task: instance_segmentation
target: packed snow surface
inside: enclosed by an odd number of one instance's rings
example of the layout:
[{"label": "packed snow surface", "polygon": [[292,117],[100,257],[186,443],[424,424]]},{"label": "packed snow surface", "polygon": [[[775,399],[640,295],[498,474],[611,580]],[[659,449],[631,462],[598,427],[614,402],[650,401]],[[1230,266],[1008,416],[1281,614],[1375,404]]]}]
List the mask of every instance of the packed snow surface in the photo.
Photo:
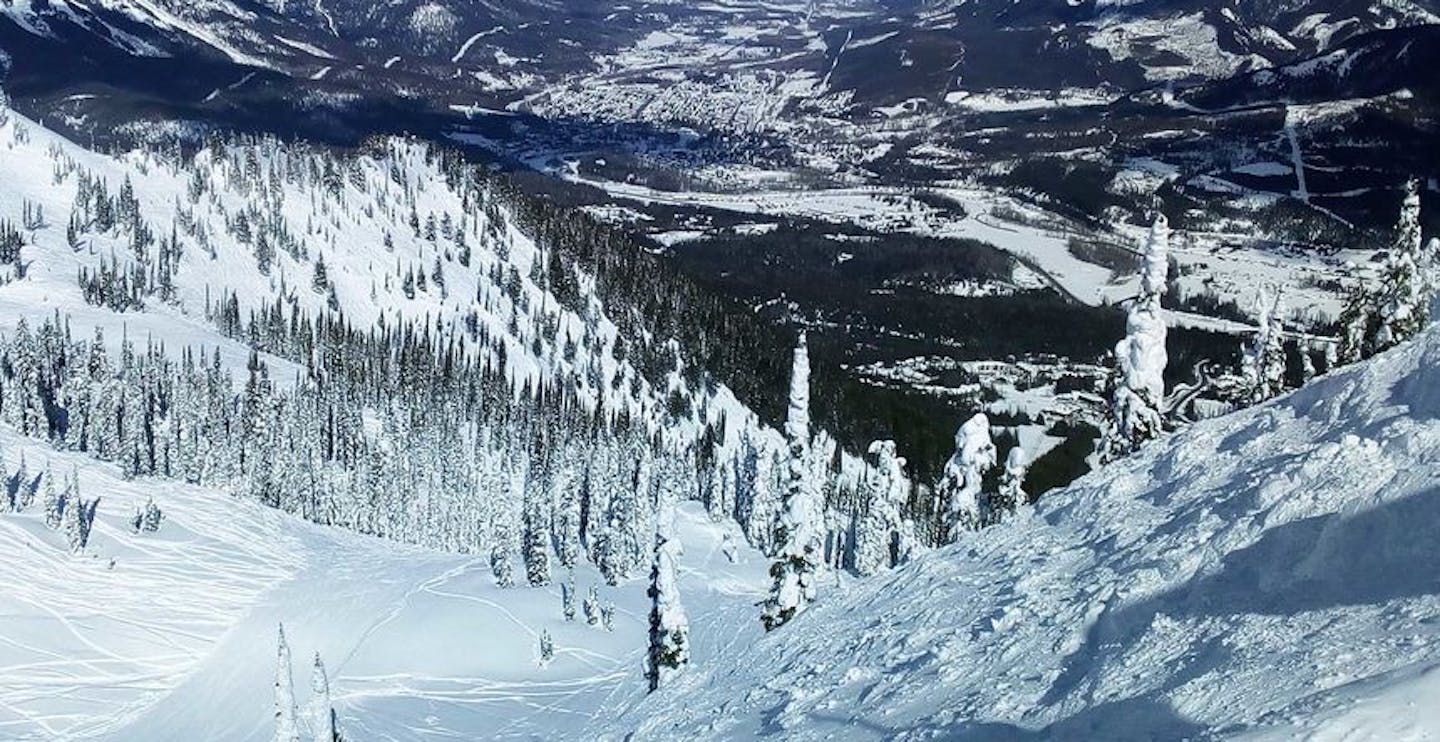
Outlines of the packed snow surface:
[{"label": "packed snow surface", "polygon": [[1440,684],[1440,541],[1433,535],[1440,516],[1440,332],[1430,331],[1410,345],[1329,376],[1269,404],[1196,425],[1051,495],[1013,520],[844,591],[832,591],[797,621],[717,663],[705,663],[609,724],[607,737],[648,739],[744,739],[768,734],[794,739],[1432,739],[1440,732],[1435,693]]},{"label": "packed snow surface", "polygon": [[[62,532],[46,528],[38,502],[22,513],[0,513],[0,560],[6,570],[0,597],[0,739],[210,740],[270,740],[273,735],[271,690],[278,624],[285,623],[301,705],[308,701],[310,659],[319,651],[330,673],[331,691],[347,740],[583,738],[592,715],[606,703],[645,695],[642,667],[649,606],[643,578],[609,587],[587,563],[576,571],[577,605],[593,583],[616,608],[613,631],[562,617],[561,573],[550,587],[496,588],[486,557],[439,553],[319,526],[222,492],[155,480],[122,481],[114,467],[18,438],[4,432],[6,477],[17,470],[22,453],[31,477],[47,468],[63,479],[75,466],[84,498],[101,497],[95,530],[85,554],[71,555]],[[692,650],[698,662],[714,662],[762,633],[751,604],[764,592],[766,561],[746,547],[721,548],[729,526],[711,523],[701,508],[685,507],[678,520],[680,593],[695,632]],[[127,518],[151,496],[166,515],[158,534],[133,534]],[[543,667],[538,663],[538,635],[544,629],[554,637],[556,658]],[[729,544],[744,544],[737,528]]]}]

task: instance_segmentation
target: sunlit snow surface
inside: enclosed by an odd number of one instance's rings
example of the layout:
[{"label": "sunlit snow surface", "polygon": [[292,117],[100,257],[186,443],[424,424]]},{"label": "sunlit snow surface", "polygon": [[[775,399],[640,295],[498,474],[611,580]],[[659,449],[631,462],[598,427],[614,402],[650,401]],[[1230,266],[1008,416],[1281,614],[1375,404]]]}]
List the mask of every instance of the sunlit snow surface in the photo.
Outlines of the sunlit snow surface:
[{"label": "sunlit snow surface", "polygon": [[616,740],[637,729],[644,739],[743,739],[770,733],[789,739],[1163,739],[1204,738],[1419,740],[1440,735],[1436,668],[1440,666],[1440,496],[1440,332],[1432,331],[1419,341],[1263,406],[1200,424],[1047,497],[1013,521],[837,595],[833,591],[791,625],[722,663],[708,663],[610,725]]},{"label": "sunlit snow surface", "polygon": [[[618,606],[613,633],[587,624],[582,610],[571,623],[563,619],[559,582],[544,588],[496,588],[486,558],[425,551],[312,524],[221,492],[153,480],[121,481],[115,468],[4,434],[7,468],[13,473],[23,452],[31,474],[48,465],[62,477],[77,466],[84,497],[102,497],[95,531],[85,555],[70,555],[61,532],[46,529],[37,503],[26,513],[0,515],[0,628],[0,739],[269,740],[277,624],[284,621],[302,705],[306,700],[310,659],[318,651],[326,662],[342,727],[349,740],[583,738],[596,710],[645,695],[642,662],[649,620],[644,578],[610,589],[588,565],[576,571],[580,599],[593,583]],[[687,506],[677,519],[685,553],[680,562],[681,595],[694,626],[695,660],[713,664],[762,634],[752,604],[764,592],[766,561],[742,547],[733,565],[720,547],[727,527],[711,523],[700,508]],[[126,520],[152,495],[167,517],[158,534],[133,535]],[[542,668],[538,663],[538,635],[543,628],[555,637],[556,659]]]},{"label": "sunlit snow surface", "polygon": [[[57,478],[77,469],[84,498],[101,497],[96,529],[85,555],[69,555],[63,534],[45,528],[38,503],[22,514],[0,513],[0,739],[269,740],[277,625],[285,622],[303,705],[313,653],[324,656],[346,739],[381,740],[582,737],[597,709],[643,695],[642,660],[648,629],[645,575],[600,594],[618,605],[614,633],[562,618],[559,580],[549,587],[497,589],[486,558],[428,551],[312,525],[224,493],[156,480],[120,481],[117,468],[12,436],[3,430],[6,477],[17,469],[23,452],[30,474],[49,468]],[[115,188],[130,179],[143,216],[154,225],[170,225],[185,194],[186,176],[143,154],[110,157],[89,153],[11,111],[0,125],[0,219],[19,224],[24,205],[42,205],[46,223],[26,233],[26,276],[0,287],[0,331],[9,332],[23,317],[33,326],[59,312],[79,339],[102,327],[113,351],[125,337],[140,346],[152,340],[176,355],[184,348],[220,349],[225,367],[243,369],[249,350],[221,336],[204,315],[205,298],[233,288],[250,308],[286,295],[317,311],[324,297],[300,290],[322,253],[346,315],[366,326],[380,317],[461,321],[492,265],[512,265],[532,306],[556,307],[556,299],[525,276],[538,248],[507,221],[493,240],[476,230],[472,268],[446,261],[451,292],[405,298],[385,276],[397,265],[433,265],[441,251],[410,235],[399,199],[385,196],[386,166],[364,160],[365,194],[347,183],[344,208],[306,190],[286,191],[285,206],[292,224],[318,223],[306,261],[281,253],[270,277],[259,274],[252,254],[225,231],[219,203],[234,213],[246,200],[216,178],[221,195],[201,201],[217,257],[190,244],[177,273],[178,304],[149,300],[143,310],[118,314],[82,300],[75,273],[111,254],[129,262],[129,248],[115,235],[86,235],[74,250],[64,236],[78,175],[55,182],[55,163],[74,160]],[[761,634],[756,611],[768,565],[743,549],[735,566],[719,551],[722,529],[696,510],[682,513],[681,595],[695,628],[696,661],[710,661]],[[540,350],[504,329],[507,299],[480,316],[513,342],[509,369],[518,374],[549,374],[565,361],[546,338]],[[459,198],[414,146],[400,145],[426,187],[417,208],[459,214]],[[127,518],[152,495],[168,517],[158,535],[131,535]],[[734,422],[753,419],[723,386],[716,397]],[[550,630],[558,656],[543,669],[537,663],[540,631]],[[589,292],[600,334],[611,342],[618,332]],[[635,371],[607,354],[601,369],[606,380]],[[294,378],[295,365],[266,356],[279,382]],[[575,579],[581,598],[600,575],[584,566]],[[646,419],[658,397],[634,407]],[[382,246],[386,231],[394,234],[394,255]],[[607,380],[595,393],[619,394]]]},{"label": "sunlit snow surface", "polygon": [[[692,621],[696,663],[658,695],[645,697],[640,671],[645,631],[643,579],[604,592],[620,603],[615,633],[562,619],[558,587],[497,589],[482,559],[429,552],[315,526],[219,492],[147,480],[121,482],[111,468],[4,434],[7,468],[78,470],[83,494],[104,498],[88,553],[72,557],[35,512],[0,515],[0,624],[0,736],[9,739],[268,739],[275,625],[284,620],[295,653],[299,688],[313,651],[327,659],[342,723],[357,739],[496,738],[735,739],[773,733],[788,738],[1162,739],[1204,737],[1424,740],[1440,726],[1432,702],[1440,659],[1440,544],[1433,536],[1440,437],[1440,333],[1423,340],[1262,407],[1199,425],[1055,494],[1009,523],[884,576],[823,589],[817,606],[777,633],[762,637],[752,604],[764,589],[764,560],[745,552],[734,566],[722,553],[721,530],[693,508],[682,513],[682,594]],[[125,517],[149,495],[167,511],[157,535],[132,535]],[[560,653],[546,668],[537,664],[537,634],[552,632]],[[576,578],[582,593],[598,577],[587,568]]]}]

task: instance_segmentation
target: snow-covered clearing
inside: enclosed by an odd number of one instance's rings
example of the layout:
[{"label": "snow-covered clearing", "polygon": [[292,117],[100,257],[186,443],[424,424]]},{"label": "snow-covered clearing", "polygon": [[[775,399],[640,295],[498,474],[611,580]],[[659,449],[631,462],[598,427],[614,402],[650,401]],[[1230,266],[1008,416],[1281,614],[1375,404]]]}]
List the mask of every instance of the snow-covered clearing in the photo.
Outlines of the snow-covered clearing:
[{"label": "snow-covered clearing", "polygon": [[336,60],[335,55],[315,45],[281,36],[274,36],[275,39],[286,46],[313,56],[329,60]]},{"label": "snow-covered clearing", "polygon": [[903,231],[949,238],[968,238],[987,242],[1032,262],[1063,290],[1082,302],[1093,304],[1118,301],[1133,294],[1133,279],[1112,280],[1111,270],[1076,258],[1068,249],[1069,235],[1005,221],[993,213],[1001,204],[1017,211],[1023,208],[1016,202],[976,188],[952,187],[938,191],[967,210],[964,218],[957,219],[920,202],[901,189],[877,188],[839,188],[815,191],[777,190],[730,193],[674,192],[609,181],[587,181],[620,198],[639,202],[702,206],[746,213],[809,218],[841,224],[854,224],[879,231]]},{"label": "snow-covered clearing", "polygon": [[1306,181],[1302,150],[1292,115],[1287,107],[1285,133],[1291,152],[1292,165],[1297,182],[1297,186],[1294,192],[1295,197],[1309,204],[1310,196]]},{"label": "snow-covered clearing", "polygon": [[[1077,301],[1092,305],[1121,303],[1135,295],[1135,276],[1086,261],[1071,251],[1071,239],[1098,236],[1073,228],[1045,210],[977,186],[954,184],[934,191],[965,210],[963,219],[924,203],[903,189],[879,187],[842,187],[808,190],[761,187],[738,192],[670,191],[614,181],[560,175],[602,188],[621,201],[702,207],[775,217],[796,217],[856,226],[880,232],[898,231],[945,238],[967,238],[989,243],[1022,259],[1025,271],[1037,270],[1040,285],[1051,285]],[[1260,249],[1247,234],[1182,233],[1171,250],[1182,268],[1177,284],[1186,295],[1207,292],[1245,307],[1262,284],[1282,286],[1288,305],[1307,319],[1334,319],[1343,299],[1331,289],[1343,266],[1340,260]],[[1143,226],[1118,224],[1113,235],[1100,237],[1111,246],[1132,251],[1143,241]],[[1187,313],[1174,315],[1180,324],[1226,331],[1244,330],[1246,326],[1227,320]],[[666,235],[661,240],[672,241],[677,235]],[[1134,167],[1142,169],[1149,163],[1137,162]],[[687,231],[683,238],[700,237]]]},{"label": "snow-covered clearing", "polygon": [[452,63],[459,63],[466,55],[475,43],[481,39],[494,34],[505,30],[503,26],[497,26],[489,30],[477,32],[469,37],[460,47],[451,60]]}]

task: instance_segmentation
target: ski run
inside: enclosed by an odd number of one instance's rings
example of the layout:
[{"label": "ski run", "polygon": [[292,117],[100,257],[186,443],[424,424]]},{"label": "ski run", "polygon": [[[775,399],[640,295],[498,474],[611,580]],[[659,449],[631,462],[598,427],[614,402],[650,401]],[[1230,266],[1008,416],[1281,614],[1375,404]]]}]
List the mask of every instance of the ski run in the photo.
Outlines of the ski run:
[{"label": "ski run", "polygon": [[1405,193],[1395,249],[1373,275],[1358,272],[1334,342],[1301,350],[1306,385],[1287,390],[1281,295],[1262,291],[1242,370],[1226,378],[1236,412],[1201,415],[1181,388],[1165,392],[1168,223],[1158,215],[1140,247],[1140,276],[1116,356],[1096,471],[1035,501],[1024,491],[1026,451],[998,449],[985,414],[964,421],[938,482],[911,482],[891,440],[846,452],[812,419],[810,356],[804,331],[775,363],[786,388],[779,424],[767,424],[727,383],[760,388],[711,332],[736,332],[723,310],[669,281],[589,222],[542,210],[471,165],[420,142],[387,138],[349,155],[268,139],[218,139],[192,153],[161,145],[114,155],[86,151],[6,108],[0,98],[0,479],[0,738],[241,741],[475,739],[1430,739],[1440,730],[1440,589],[1436,486],[1440,448],[1440,333],[1427,328],[1437,249],[1421,239],[1419,184]]}]

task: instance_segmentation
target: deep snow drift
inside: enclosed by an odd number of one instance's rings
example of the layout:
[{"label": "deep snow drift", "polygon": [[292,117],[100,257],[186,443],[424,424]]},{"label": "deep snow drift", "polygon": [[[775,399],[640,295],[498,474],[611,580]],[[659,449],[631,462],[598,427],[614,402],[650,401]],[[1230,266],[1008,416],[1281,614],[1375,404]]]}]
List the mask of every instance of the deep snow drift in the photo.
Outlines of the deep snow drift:
[{"label": "deep snow drift", "polygon": [[1440,573],[1440,496],[1440,331],[1431,330],[1412,343],[1268,404],[1194,426],[1047,497],[1009,522],[839,594],[832,592],[799,619],[740,653],[700,667],[609,725],[610,738],[730,739],[777,733],[788,739],[856,738],[1065,739],[1164,739],[1217,737],[1398,740],[1440,735]]}]

